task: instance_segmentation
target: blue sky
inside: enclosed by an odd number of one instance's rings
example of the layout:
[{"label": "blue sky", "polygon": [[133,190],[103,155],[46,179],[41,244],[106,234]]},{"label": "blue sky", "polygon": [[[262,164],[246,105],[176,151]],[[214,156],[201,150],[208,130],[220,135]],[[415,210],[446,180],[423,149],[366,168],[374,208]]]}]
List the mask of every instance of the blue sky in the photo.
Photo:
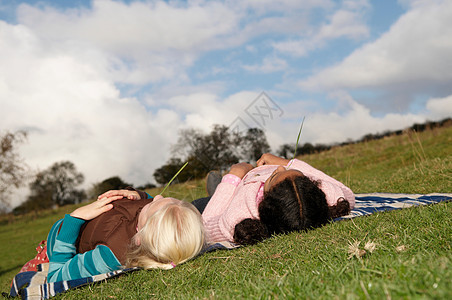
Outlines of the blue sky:
[{"label": "blue sky", "polygon": [[[295,142],[301,118],[306,117],[302,142],[332,143],[361,138],[364,134],[404,128],[418,122],[444,119],[452,114],[452,1],[430,0],[369,1],[363,0],[329,0],[157,1],[120,1],[104,0],[82,1],[0,1],[0,108],[8,115],[0,120],[0,130],[29,130],[29,140],[21,149],[25,161],[34,169],[44,169],[56,161],[72,160],[85,175],[89,184],[116,175],[136,184],[153,181],[152,172],[166,162],[181,129],[194,128],[208,132],[214,124],[230,125],[239,120],[248,127],[262,126],[275,153],[281,144]],[[266,100],[279,108],[281,112],[258,125],[251,112]],[[263,91],[270,99],[258,98]]]}]

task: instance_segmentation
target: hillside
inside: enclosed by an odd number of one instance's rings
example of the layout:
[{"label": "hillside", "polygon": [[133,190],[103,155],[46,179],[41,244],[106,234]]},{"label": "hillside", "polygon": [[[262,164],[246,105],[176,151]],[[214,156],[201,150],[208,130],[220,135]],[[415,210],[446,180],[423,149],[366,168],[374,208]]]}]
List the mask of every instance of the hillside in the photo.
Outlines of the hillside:
[{"label": "hillside", "polygon": [[[188,298],[327,298],[415,298],[422,297],[444,299],[451,298],[452,258],[452,203],[443,203],[436,205],[377,214],[368,217],[334,223],[309,232],[276,237],[255,246],[231,251],[218,251],[204,255],[171,271],[144,271],[125,276],[113,281],[65,293],[64,298]],[[424,131],[420,133],[408,132],[401,135],[387,136],[381,139],[334,147],[327,151],[298,157],[350,186],[355,193],[382,192],[405,193],[430,193],[435,192],[452,193],[452,127],[443,127]],[[17,218],[2,217],[0,225],[0,251],[5,257],[0,263],[0,276],[2,291],[8,291],[10,280],[25,262],[34,256],[36,244],[45,237],[51,224],[74,208],[65,207],[55,211],[49,211]],[[190,201],[205,195],[202,181],[192,182],[170,186],[167,195]],[[354,241],[360,241],[362,245],[370,239],[377,244],[377,251],[361,260],[348,259],[347,247]],[[151,194],[159,193],[160,187],[147,191]]]}]

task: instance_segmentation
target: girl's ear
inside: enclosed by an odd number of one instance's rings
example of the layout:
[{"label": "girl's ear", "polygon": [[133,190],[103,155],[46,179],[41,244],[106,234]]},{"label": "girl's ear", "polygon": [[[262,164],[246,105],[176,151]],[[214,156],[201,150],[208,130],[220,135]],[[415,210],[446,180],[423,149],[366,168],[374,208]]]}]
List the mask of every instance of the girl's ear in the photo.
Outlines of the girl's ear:
[{"label": "girl's ear", "polygon": [[139,235],[136,235],[134,239],[135,244],[138,246],[142,245],[141,244],[141,239]]}]

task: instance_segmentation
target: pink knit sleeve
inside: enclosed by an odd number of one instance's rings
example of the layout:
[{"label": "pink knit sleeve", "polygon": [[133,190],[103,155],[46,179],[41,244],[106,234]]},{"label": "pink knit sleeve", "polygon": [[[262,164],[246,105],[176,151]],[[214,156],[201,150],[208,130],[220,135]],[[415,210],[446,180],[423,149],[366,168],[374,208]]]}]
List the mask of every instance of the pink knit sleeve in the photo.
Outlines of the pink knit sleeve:
[{"label": "pink knit sleeve", "polygon": [[226,174],[228,175],[223,176],[221,183],[217,187],[215,191],[207,205],[202,215],[204,219],[210,218],[222,214],[229,205],[232,199],[232,197],[237,186],[240,183],[241,179],[237,176],[230,174]]},{"label": "pink knit sleeve", "polygon": [[223,177],[221,183],[217,187],[214,194],[208,203],[202,215],[204,225],[206,230],[207,238],[208,242],[226,241],[231,239],[224,225],[221,221],[224,213],[228,208],[232,200],[238,184],[242,181],[238,176],[228,174]]}]

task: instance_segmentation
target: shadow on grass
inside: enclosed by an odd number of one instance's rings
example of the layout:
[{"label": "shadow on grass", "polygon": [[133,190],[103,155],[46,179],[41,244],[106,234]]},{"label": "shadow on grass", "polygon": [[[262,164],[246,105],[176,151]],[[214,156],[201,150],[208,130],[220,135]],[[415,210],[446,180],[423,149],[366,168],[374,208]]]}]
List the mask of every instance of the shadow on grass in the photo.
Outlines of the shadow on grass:
[{"label": "shadow on grass", "polygon": [[5,274],[14,270],[19,269],[24,265],[21,264],[19,265],[17,265],[8,269],[1,269],[0,272],[0,276],[4,275]]}]

